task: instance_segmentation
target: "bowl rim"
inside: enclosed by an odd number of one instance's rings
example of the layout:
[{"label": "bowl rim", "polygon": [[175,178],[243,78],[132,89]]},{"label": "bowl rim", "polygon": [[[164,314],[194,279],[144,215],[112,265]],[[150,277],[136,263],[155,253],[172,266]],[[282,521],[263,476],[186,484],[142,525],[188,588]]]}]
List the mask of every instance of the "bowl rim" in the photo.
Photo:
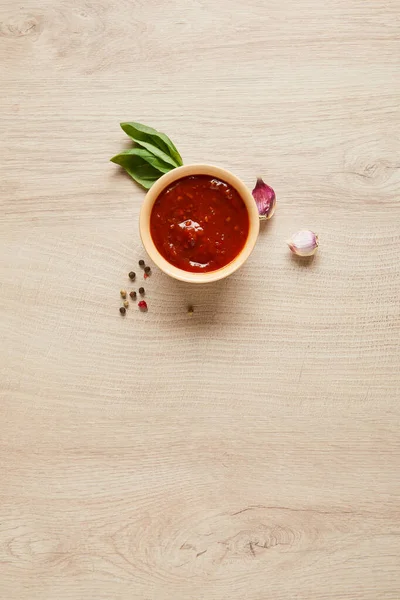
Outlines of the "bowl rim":
[{"label": "bowl rim", "polygon": [[[220,280],[230,275],[240,268],[249,257],[254,248],[259,232],[259,216],[256,204],[250,191],[241,179],[228,170],[218,166],[204,163],[195,163],[174,168],[159,178],[148,191],[143,201],[140,213],[139,224],[140,235],[145,249],[153,263],[165,273],[178,280],[191,283],[208,283]],[[220,179],[232,185],[238,192],[246,206],[249,218],[249,232],[245,243],[241,251],[231,262],[217,270],[205,272],[192,272],[181,269],[171,264],[160,254],[155,245],[150,232],[150,218],[153,206],[160,193],[170,184],[180,179],[192,175],[209,175]]]}]

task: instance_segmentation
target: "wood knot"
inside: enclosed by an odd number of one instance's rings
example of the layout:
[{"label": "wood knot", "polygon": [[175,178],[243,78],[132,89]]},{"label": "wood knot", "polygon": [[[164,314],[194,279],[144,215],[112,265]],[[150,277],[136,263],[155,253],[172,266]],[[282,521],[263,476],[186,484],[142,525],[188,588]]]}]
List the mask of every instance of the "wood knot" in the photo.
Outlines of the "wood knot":
[{"label": "wood knot", "polygon": [[0,22],[0,37],[16,38],[35,35],[37,37],[38,33],[40,33],[40,20],[33,15],[29,14],[17,15],[11,17],[6,20]]},{"label": "wood knot", "polygon": [[295,544],[296,538],[296,533],[287,527],[275,526],[266,526],[261,524],[250,530],[243,530],[222,542],[226,548],[226,554],[241,556],[251,555],[255,557],[263,551],[271,549],[280,546],[282,547],[287,546],[289,547]]}]

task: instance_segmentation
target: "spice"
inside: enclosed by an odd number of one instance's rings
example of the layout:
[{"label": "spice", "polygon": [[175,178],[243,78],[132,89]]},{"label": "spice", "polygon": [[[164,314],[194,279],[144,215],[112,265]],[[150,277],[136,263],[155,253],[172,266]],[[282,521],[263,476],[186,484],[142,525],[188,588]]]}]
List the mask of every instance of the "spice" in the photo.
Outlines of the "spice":
[{"label": "spice", "polygon": [[287,242],[291,251],[298,256],[302,257],[306,257],[311,256],[317,251],[319,244],[318,240],[318,236],[313,232],[309,230],[301,230],[293,235]]},{"label": "spice", "polygon": [[188,314],[191,316],[193,316],[194,310],[193,306],[191,305],[189,306],[188,307]]},{"label": "spice", "polygon": [[124,307],[120,307],[119,312],[120,310],[121,315],[125,315],[126,312],[126,308]]},{"label": "spice", "polygon": [[132,281],[135,280],[136,275],[135,272],[131,271],[130,273],[129,271],[129,277]]},{"label": "spice", "polygon": [[139,289],[139,293],[140,295],[144,295],[145,293],[145,291],[143,287],[140,287]]},{"label": "spice", "polygon": [[148,274],[149,274],[151,270],[150,266],[146,266],[144,269],[145,273]]},{"label": "spice", "polygon": [[142,311],[147,311],[148,307],[146,302],[143,300],[138,303],[139,310],[140,309]]},{"label": "spice", "polygon": [[123,289],[121,289],[120,292],[121,297],[124,299],[126,298],[126,294],[127,295],[125,290]]},{"label": "spice", "polygon": [[129,302],[126,300],[125,299],[124,303],[123,303],[125,308],[128,308],[129,306]]},{"label": "spice", "polygon": [[129,295],[133,300],[136,299],[137,294],[136,293],[135,291],[131,291],[129,294]]},{"label": "spice", "polygon": [[144,267],[145,265],[145,261],[143,260],[139,260],[139,265],[140,267]]},{"label": "spice", "polygon": [[270,219],[273,215],[275,211],[276,205],[276,198],[274,190],[269,186],[260,178],[258,178],[255,187],[252,192],[254,198],[257,205],[260,220],[266,220]]},{"label": "spice", "polygon": [[148,279],[149,275],[145,273],[144,274],[144,278],[145,280]]}]

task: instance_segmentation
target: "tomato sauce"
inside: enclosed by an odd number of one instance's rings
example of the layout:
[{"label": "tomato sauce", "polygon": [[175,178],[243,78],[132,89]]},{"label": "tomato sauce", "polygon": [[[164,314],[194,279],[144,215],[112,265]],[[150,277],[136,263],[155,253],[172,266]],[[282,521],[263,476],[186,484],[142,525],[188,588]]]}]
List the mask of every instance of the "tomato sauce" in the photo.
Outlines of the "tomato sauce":
[{"label": "tomato sauce", "polygon": [[207,175],[195,175],[180,179],[163,190],[158,197],[153,207],[150,219],[150,232],[156,248],[166,260],[180,269],[193,272],[206,272],[219,269],[231,262],[243,250],[249,231],[249,221],[248,212],[244,202],[238,192],[226,182]]}]

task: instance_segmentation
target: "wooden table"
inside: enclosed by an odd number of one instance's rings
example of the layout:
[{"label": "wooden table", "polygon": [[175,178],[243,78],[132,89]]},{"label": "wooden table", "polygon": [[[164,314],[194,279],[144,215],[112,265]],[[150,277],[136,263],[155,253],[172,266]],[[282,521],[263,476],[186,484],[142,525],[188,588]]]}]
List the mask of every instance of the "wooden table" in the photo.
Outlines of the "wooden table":
[{"label": "wooden table", "polygon": [[[247,0],[206,0],[24,1],[0,0],[1,207],[0,382],[0,600],[398,600],[400,596],[400,488],[399,391],[400,91],[399,0]],[[128,144],[118,122],[133,119],[167,132],[179,148],[186,162],[211,162],[232,170],[252,188],[259,173],[275,188],[279,203],[275,217],[263,228],[255,252],[242,270],[227,280],[204,288],[179,284],[155,270],[146,284],[149,312],[143,315],[132,305],[124,319],[118,313],[120,288],[130,288],[127,274],[144,255],[138,233],[138,215],[145,192],[108,160]],[[314,261],[301,261],[290,255],[284,240],[301,227],[319,232],[320,250]]]}]

